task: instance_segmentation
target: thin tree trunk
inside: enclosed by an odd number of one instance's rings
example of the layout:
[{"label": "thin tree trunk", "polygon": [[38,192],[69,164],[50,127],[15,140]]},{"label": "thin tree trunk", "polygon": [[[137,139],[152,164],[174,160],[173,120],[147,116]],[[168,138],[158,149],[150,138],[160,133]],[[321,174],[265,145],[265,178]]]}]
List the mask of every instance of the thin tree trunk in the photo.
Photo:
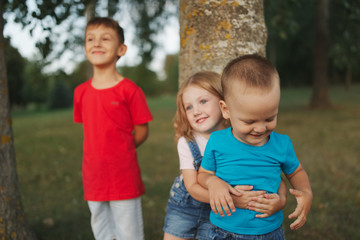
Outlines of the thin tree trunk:
[{"label": "thin tree trunk", "polygon": [[267,57],[270,62],[275,66],[276,66],[277,60],[277,52],[276,45],[274,41],[270,42],[267,42],[268,55]]},{"label": "thin tree trunk", "polygon": [[218,1],[204,0],[200,1],[184,0],[180,0],[180,43],[179,66],[179,85],[195,72],[203,70],[211,70],[220,73],[229,60],[241,55],[255,53],[265,56],[265,49],[267,37],[267,31],[264,18],[263,4],[263,0],[240,0]]},{"label": "thin tree trunk", "polygon": [[319,0],[318,3],[316,15],[316,21],[314,53],[314,61],[313,65],[314,69],[313,82],[313,91],[312,98],[310,104],[310,108],[328,108],[332,106],[329,95],[329,73],[328,75],[329,58],[328,54],[329,50],[329,28],[328,24],[329,10],[329,0]]},{"label": "thin tree trunk", "polygon": [[348,92],[351,88],[352,82],[352,68],[351,64],[348,64],[347,69],[346,67],[345,83],[346,90],[348,90]]},{"label": "thin tree trunk", "polygon": [[[95,12],[97,1],[98,0],[90,0],[88,4],[86,5],[85,14],[85,15],[87,22],[93,18],[94,16],[95,18]],[[92,65],[88,62],[87,63],[86,71],[87,77],[88,79],[92,77],[93,73],[93,69]]]},{"label": "thin tree trunk", "polygon": [[9,98],[8,91],[6,67],[4,56],[5,41],[4,40],[3,31],[4,21],[2,15],[4,10],[3,1],[1,1],[0,4],[0,80],[0,239],[8,240],[9,239],[32,240],[37,239],[33,233],[28,227],[25,221],[23,208],[19,191],[17,171],[16,170],[16,164],[12,130],[11,124]]}]

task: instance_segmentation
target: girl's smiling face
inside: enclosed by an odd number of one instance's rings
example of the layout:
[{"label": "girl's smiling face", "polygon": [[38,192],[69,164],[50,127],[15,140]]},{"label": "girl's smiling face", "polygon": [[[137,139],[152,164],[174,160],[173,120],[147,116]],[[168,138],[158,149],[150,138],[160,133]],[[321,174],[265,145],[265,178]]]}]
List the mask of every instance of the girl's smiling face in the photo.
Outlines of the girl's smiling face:
[{"label": "girl's smiling face", "polygon": [[198,132],[206,138],[209,138],[210,134],[214,131],[219,130],[224,128],[223,124],[223,120],[219,104],[220,99],[206,90],[202,88],[195,86],[189,85],[184,91],[182,99],[187,118],[191,127],[194,131]]}]

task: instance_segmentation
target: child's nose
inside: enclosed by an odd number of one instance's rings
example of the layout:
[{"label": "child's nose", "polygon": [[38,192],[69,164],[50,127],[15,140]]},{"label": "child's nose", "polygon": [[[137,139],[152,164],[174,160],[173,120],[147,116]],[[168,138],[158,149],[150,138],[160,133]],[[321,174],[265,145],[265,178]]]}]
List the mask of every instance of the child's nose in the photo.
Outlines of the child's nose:
[{"label": "child's nose", "polygon": [[266,131],[267,127],[266,128],[266,124],[262,123],[260,123],[256,125],[254,129],[254,131],[258,133],[262,133]]},{"label": "child's nose", "polygon": [[199,107],[194,107],[194,111],[193,112],[196,117],[198,115],[201,114],[201,111]]},{"label": "child's nose", "polygon": [[100,39],[95,39],[94,44],[96,46],[100,46],[100,41],[101,43]]}]

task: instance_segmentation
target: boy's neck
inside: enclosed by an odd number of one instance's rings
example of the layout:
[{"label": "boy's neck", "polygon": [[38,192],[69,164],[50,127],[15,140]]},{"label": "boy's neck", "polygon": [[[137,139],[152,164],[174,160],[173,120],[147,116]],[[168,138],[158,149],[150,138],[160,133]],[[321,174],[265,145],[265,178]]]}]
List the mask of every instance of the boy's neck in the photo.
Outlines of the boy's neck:
[{"label": "boy's neck", "polygon": [[265,139],[263,143],[259,145],[257,143],[256,145],[252,144],[251,143],[246,141],[247,140],[242,139],[234,134],[233,129],[234,128],[231,128],[231,132],[234,138],[240,142],[244,143],[246,145],[259,147],[264,145],[268,143],[270,139],[270,135]]},{"label": "boy's neck", "polygon": [[116,68],[110,69],[103,69],[94,67],[93,70],[94,71],[91,84],[94,88],[99,89],[104,89],[112,87],[124,79],[122,75],[117,72]]}]

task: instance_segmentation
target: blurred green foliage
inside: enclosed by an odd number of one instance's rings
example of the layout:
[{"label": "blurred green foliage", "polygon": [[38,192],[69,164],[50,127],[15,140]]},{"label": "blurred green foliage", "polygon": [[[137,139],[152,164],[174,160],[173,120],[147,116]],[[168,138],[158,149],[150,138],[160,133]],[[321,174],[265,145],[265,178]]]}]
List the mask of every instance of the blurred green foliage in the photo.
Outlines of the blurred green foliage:
[{"label": "blurred green foliage", "polygon": [[[314,16],[316,9],[316,2],[312,1],[283,0],[277,1],[265,0],[264,5],[266,23],[268,30],[267,56],[278,68],[283,86],[290,87],[308,86],[312,84],[313,68]],[[63,82],[72,91],[75,87],[89,78],[89,65],[86,61],[80,62],[72,73],[44,73],[43,70],[46,65],[45,61],[23,59],[16,49],[6,44],[6,57],[10,96],[12,106],[53,106],[48,101],[52,98],[48,95],[54,94],[55,82]],[[358,28],[360,21],[360,1],[354,1],[330,0],[329,21],[331,40],[330,53],[330,67],[329,71],[331,84],[341,84],[350,89],[352,84],[360,81],[360,69],[356,67],[360,62],[360,28]],[[163,72],[161,77],[156,73],[148,69],[148,64],[153,54],[148,52],[147,59],[136,66],[124,66],[119,68],[120,73],[137,83],[147,95],[158,95],[177,92],[178,87],[178,54],[168,55],[164,62]],[[161,24],[166,24],[166,17],[157,19],[156,27],[152,26],[145,37],[145,23],[142,24],[142,30],[138,30],[139,38],[147,38],[153,36]],[[154,49],[155,45],[151,46],[139,39],[138,44],[143,47]],[[134,8],[134,18],[140,21],[143,12],[139,10],[136,14]],[[141,2],[135,1],[133,6],[138,6]],[[162,13],[168,17],[169,13]]]},{"label": "blurred green foliage", "polygon": [[[264,5],[266,24],[268,29],[267,56],[277,67],[281,77],[283,86],[301,86],[312,84],[313,68],[313,63],[315,32],[315,14],[317,5],[317,1],[280,0],[276,1],[265,0]],[[360,71],[357,67],[360,63],[360,28],[358,27],[360,22],[360,2],[347,0],[331,0],[329,7],[330,49],[330,82],[333,84],[341,84],[349,86],[353,82],[360,82]]]}]

